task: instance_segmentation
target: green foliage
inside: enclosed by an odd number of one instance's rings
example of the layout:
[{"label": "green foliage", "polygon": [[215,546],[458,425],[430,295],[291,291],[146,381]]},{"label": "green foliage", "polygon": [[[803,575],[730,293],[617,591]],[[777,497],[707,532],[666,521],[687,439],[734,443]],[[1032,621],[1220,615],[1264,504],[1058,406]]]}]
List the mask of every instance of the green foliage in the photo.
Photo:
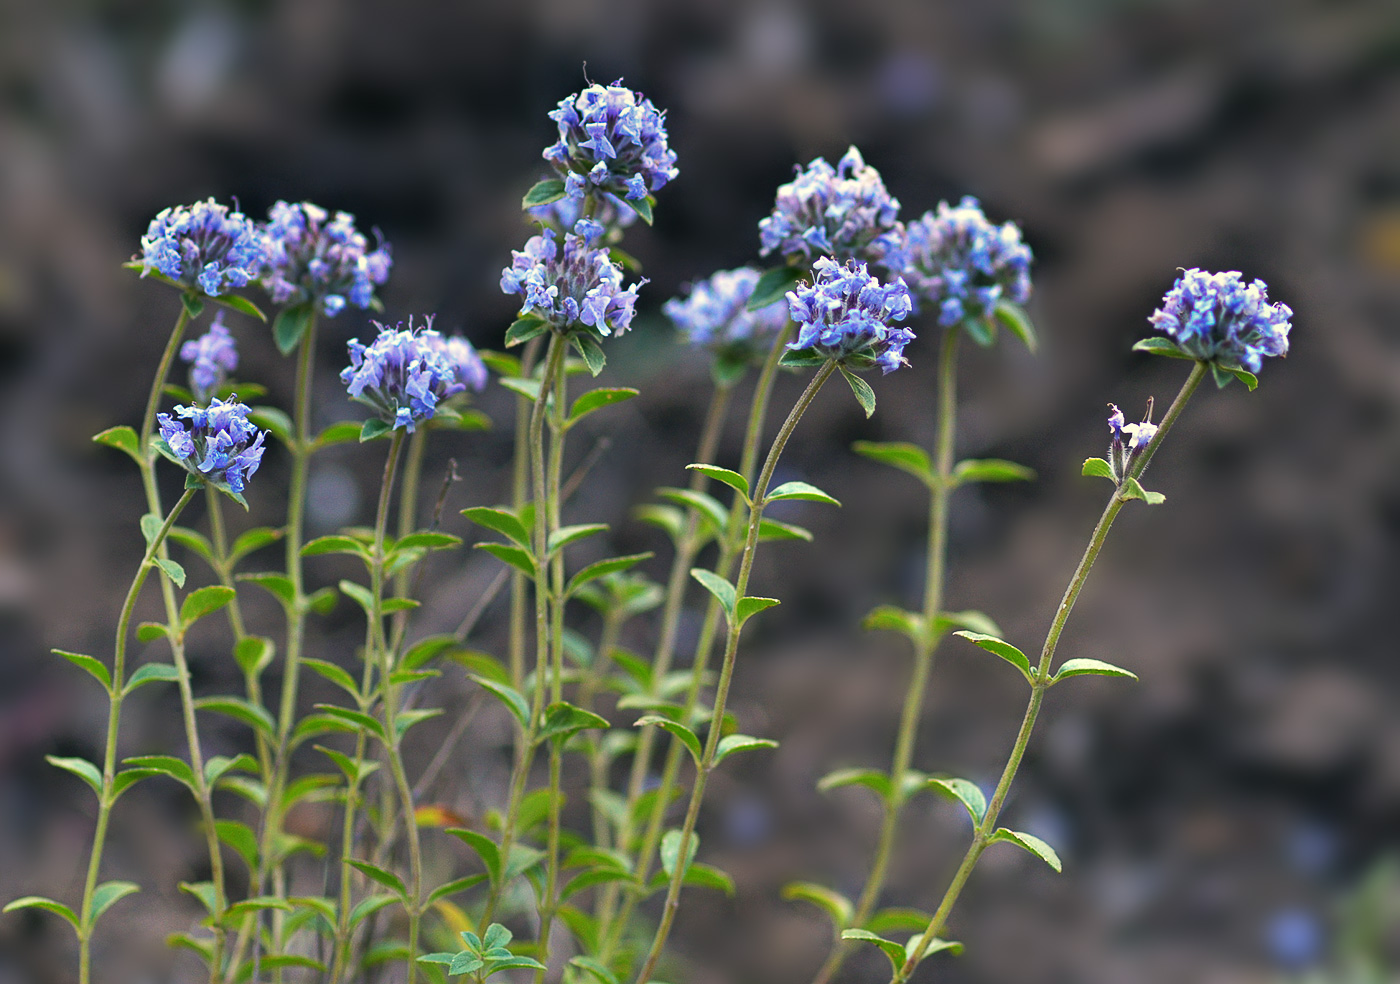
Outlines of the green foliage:
[{"label": "green foliage", "polygon": [[854,917],[855,907],[850,899],[834,890],[818,884],[809,882],[794,882],[784,886],[781,893],[784,899],[796,901],[805,901],[817,906],[829,916],[835,928],[841,930],[849,926]]},{"label": "green foliage", "polygon": [[1060,859],[1052,847],[1042,840],[1029,834],[1010,830],[1006,828],[998,828],[989,839],[989,843],[1002,841],[1014,844],[1039,858],[1058,873],[1062,871],[1062,865]]},{"label": "green foliage", "polygon": [[747,310],[751,312],[760,310],[772,304],[785,299],[787,292],[796,287],[798,283],[807,278],[807,271],[796,267],[784,266],[765,271],[756,283],[747,305]]},{"label": "green foliage", "polygon": [[1052,684],[1069,677],[1084,675],[1098,675],[1127,678],[1137,680],[1137,675],[1127,670],[1099,660],[1087,658],[1074,658],[1065,661],[1055,673],[1051,680]]},{"label": "green foliage", "polygon": [[936,484],[937,478],[928,453],[918,446],[904,442],[881,442],[857,441],[851,446],[855,452],[870,459],[893,467],[912,475],[931,488]]},{"label": "green foliage", "polygon": [[821,502],[839,506],[840,502],[818,488],[808,483],[800,481],[789,481],[770,491],[764,498],[764,504],[776,501],[791,500],[800,500]]},{"label": "green foliage", "polygon": [[1029,684],[1034,682],[1034,676],[1027,657],[1021,650],[1003,640],[981,633],[961,629],[953,634],[971,641],[981,648],[998,656],[1018,669]]},{"label": "green foliage", "polygon": [[860,377],[849,371],[845,366],[841,366],[840,370],[843,377],[848,384],[867,418],[873,415],[876,408],[876,399],[873,389]]}]

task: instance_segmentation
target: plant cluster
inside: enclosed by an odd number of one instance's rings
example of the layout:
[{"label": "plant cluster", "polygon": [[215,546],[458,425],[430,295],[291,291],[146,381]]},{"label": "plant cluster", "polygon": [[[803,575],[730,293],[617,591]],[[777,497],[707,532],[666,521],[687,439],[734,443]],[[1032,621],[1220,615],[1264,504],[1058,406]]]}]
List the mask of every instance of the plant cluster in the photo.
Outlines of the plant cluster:
[{"label": "plant cluster", "polygon": [[[755,555],[769,540],[810,541],[811,532],[764,514],[787,499],[840,505],[805,481],[774,482],[780,458],[824,384],[840,375],[868,417],[877,401],[862,372],[906,367],[918,316],[938,347],[935,446],[859,442],[854,451],[915,478],[928,491],[927,574],[919,608],[878,607],[865,625],[906,637],[912,666],[889,769],[839,768],[820,780],[822,790],[861,786],[880,801],[882,824],[865,883],[854,900],[818,882],[792,882],[785,895],[818,906],[833,922],[830,951],[812,956],[816,982],[831,980],[855,945],[874,945],[890,959],[890,982],[904,982],[927,957],[961,949],[944,936],[952,910],[984,851],[1008,843],[1061,868],[1053,846],[998,821],[1048,690],[1077,675],[1133,676],[1127,670],[1085,657],[1056,661],[1057,642],[1118,512],[1131,500],[1162,503],[1139,479],[1206,373],[1253,388],[1262,356],[1286,353],[1290,310],[1236,275],[1185,271],[1150,322],[1161,334],[1137,347],[1193,363],[1164,417],[1131,423],[1113,406],[1109,457],[1086,460],[1083,473],[1110,479],[1110,496],[1035,659],[1007,641],[986,613],[944,610],[949,503],[962,485],[1033,478],[1013,461],[955,458],[959,339],[992,346],[1003,327],[1034,351],[1037,336],[1027,315],[1031,254],[1015,224],[991,225],[971,197],[905,225],[878,172],[852,147],[835,168],[817,158],[778,190],[773,213],[759,224],[760,254],[781,256],[782,266],[718,271],[663,307],[686,341],[713,354],[714,393],[688,479],[635,510],[671,541],[662,584],[640,572],[649,552],[578,563],[576,545],[604,537],[608,527],[572,516],[566,441],[579,421],[638,395],[622,386],[568,392],[575,375],[601,373],[609,346],[630,327],[645,278],[623,274],[635,262],[615,247],[636,219],[650,223],[656,194],[678,176],[662,112],[618,83],[590,86],[552,111],[559,139],[543,153],[557,175],[533,186],[522,204],[540,228],[502,271],[501,289],[520,298],[519,316],[503,333],[504,352],[483,352],[411,319],[347,346],[344,393],[371,415],[312,432],[317,327],[349,307],[375,310],[392,265],[387,244],[371,249],[349,214],[279,201],[261,224],[212,201],[168,209],[154,219],[130,268],[174,286],[182,303],[139,426],[115,426],[95,438],[136,463],[147,501],[139,526],[146,543],[105,658],[58,650],[104,689],[110,710],[102,759],[50,758],[93,790],[97,817],[80,898],[23,897],[5,907],[49,910],[75,929],[80,984],[91,984],[100,917],[139,885],[102,879],[103,854],[120,796],[145,779],[180,783],[196,802],[210,877],[182,885],[204,911],[198,927],[170,939],[202,960],[209,981],[479,980],[529,972],[535,980],[646,984],[681,972],[665,949],[686,886],[734,892],[733,879],[705,860],[696,825],[710,777],[730,758],[776,746],[774,738],[744,734],[727,705],[746,625],[779,600],[752,591]],[[490,656],[468,647],[474,615],[453,635],[421,635],[414,624],[416,574],[426,555],[463,543],[418,509],[425,445],[485,425],[468,401],[487,383],[488,369],[517,397],[511,501],[462,510],[502,572],[474,612],[496,601],[510,612],[508,651]],[[991,791],[942,770],[938,750],[914,748],[936,654],[950,633],[1005,661],[1025,679],[1029,703],[1003,772]],[[465,753],[453,751],[470,709],[428,764],[405,752],[405,735],[434,716],[432,679],[465,667],[480,697],[499,703],[514,732],[509,790],[478,822],[466,823],[424,794]],[[925,790],[961,805],[973,824],[967,851],[933,912],[881,906],[904,806]],[[308,461],[330,445],[358,440],[384,449],[382,479],[372,524],[306,540]],[[297,364],[291,411],[236,401],[263,388],[230,380],[239,359],[222,311],[202,338],[184,337],[211,304],[266,322],[242,288],[259,287],[276,307],[271,341]],[[177,688],[186,746],[131,756],[119,740],[123,702],[137,689],[154,683]],[[231,533],[221,502],[258,494],[254,475],[273,441],[291,462],[285,523]],[[221,613],[243,692],[196,694],[185,645],[193,625]],[[307,655],[307,634],[340,598],[360,607],[366,628],[358,653],[334,663]],[[716,451],[738,380],[758,369],[739,461],[719,462]],[[248,727],[246,749],[233,757],[205,753],[200,720],[214,713]],[[331,803],[339,827],[320,840],[293,831],[287,816],[303,802]],[[313,588],[305,561],[329,553],[352,557],[364,576]],[[804,390],[773,431],[769,400],[781,369],[808,375]],[[239,599],[255,588],[277,599],[280,625],[249,625]],[[164,621],[131,625],[135,601],[152,575],[163,598]],[[185,487],[175,503],[164,503],[155,470],[162,457],[184,470]],[[619,645],[625,624],[651,618],[654,650],[640,655]],[[339,688],[340,699],[307,707],[301,681],[309,671]],[[588,809],[565,811],[565,772],[585,777]],[[694,651],[680,654],[682,614],[701,606]],[[178,521],[201,493],[207,511],[200,529]],[[169,381],[177,352],[190,366],[190,390]],[[139,667],[128,651],[133,637],[148,648]],[[185,402],[162,412],[168,392]],[[600,617],[580,624],[580,605]]]}]

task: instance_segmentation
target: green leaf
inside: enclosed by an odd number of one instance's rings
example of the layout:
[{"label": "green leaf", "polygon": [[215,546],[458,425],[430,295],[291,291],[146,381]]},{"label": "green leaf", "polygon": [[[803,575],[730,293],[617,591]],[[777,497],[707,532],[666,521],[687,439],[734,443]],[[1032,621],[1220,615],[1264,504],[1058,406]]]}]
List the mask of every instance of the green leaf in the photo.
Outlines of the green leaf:
[{"label": "green leaf", "polygon": [[6,904],[0,912],[7,913],[27,908],[38,908],[55,914],[66,920],[76,931],[79,926],[79,919],[72,909],[65,905],[49,898],[38,896],[26,896],[14,900]]},{"label": "green leaf", "polygon": [[765,739],[739,734],[732,734],[722,738],[717,744],[712,766],[716,766],[727,757],[735,753],[760,748],[778,748],[778,742],[770,739]]},{"label": "green leaf", "polygon": [[800,481],[789,481],[768,492],[763,501],[767,503],[785,500],[801,500],[822,502],[840,506],[840,502],[813,485]]},{"label": "green leaf", "polygon": [[970,482],[994,482],[1031,481],[1037,476],[1034,470],[1014,462],[1000,459],[967,459],[956,463],[952,473],[952,479],[957,484],[964,484]]},{"label": "green leaf", "polygon": [[152,513],[147,513],[142,516],[139,523],[143,538],[148,550],[160,534],[164,524],[162,518]]},{"label": "green leaf", "polygon": [[248,825],[232,820],[215,820],[215,827],[219,840],[234,850],[246,864],[249,872],[254,874],[258,872],[259,845],[257,835]]},{"label": "green leaf", "polygon": [[572,595],[579,587],[605,575],[629,569],[636,564],[653,556],[651,551],[601,560],[588,565],[576,572],[568,581],[565,587],[565,596]]},{"label": "green leaf", "polygon": [[1033,674],[1027,657],[1021,650],[1005,641],[986,634],[965,630],[961,630],[953,633],[970,641],[981,648],[998,656],[1017,668],[1028,682],[1034,683]]},{"label": "green leaf", "polygon": [[183,567],[173,560],[157,557],[153,561],[177,587],[184,587],[186,575]]},{"label": "green leaf", "polygon": [[382,437],[390,433],[394,429],[392,425],[379,418],[375,417],[364,421],[360,429],[359,442],[364,443]]},{"label": "green leaf", "polygon": [[640,199],[630,199],[624,198],[619,200],[633,209],[642,220],[649,226],[653,224],[653,214],[652,209],[653,197],[649,195]]},{"label": "green leaf", "polygon": [[368,550],[362,542],[352,537],[341,535],[329,535],[314,539],[304,545],[300,552],[302,557],[310,557],[338,553],[345,553],[368,559],[369,555]]},{"label": "green leaf", "polygon": [[655,725],[669,732],[678,738],[691,754],[694,763],[698,766],[703,756],[701,744],[693,730],[683,724],[660,715],[653,714],[646,715],[634,722],[634,726],[639,727],[650,725]]},{"label": "green leaf", "polygon": [[798,540],[809,542],[813,541],[813,534],[808,530],[800,526],[765,517],[760,520],[759,541],[763,542],[773,540]]},{"label": "green leaf", "polygon": [[780,604],[779,599],[755,596],[749,596],[738,600],[735,607],[734,617],[737,624],[741,626],[751,617],[761,611]]},{"label": "green leaf", "polygon": [[1213,377],[1218,388],[1222,388],[1229,383],[1232,378],[1238,380],[1244,384],[1249,392],[1255,390],[1258,383],[1257,378],[1253,373],[1238,367],[1212,364]]},{"label": "green leaf", "polygon": [[361,695],[358,683],[350,673],[338,665],[331,662],[304,656],[300,663],[344,690],[359,703]]},{"label": "green leaf", "polygon": [[223,607],[233,600],[235,593],[232,588],[222,585],[211,585],[193,591],[185,598],[181,607],[180,620],[185,629],[199,619]]},{"label": "green leaf", "polygon": [[97,886],[93,893],[91,903],[91,923],[95,924],[102,915],[114,904],[122,898],[140,891],[140,885],[127,881],[108,881]]},{"label": "green leaf", "polygon": [[273,322],[272,331],[277,348],[285,357],[294,351],[309,328],[315,316],[314,308],[310,302],[284,308],[277,314]]},{"label": "green leaf", "polygon": [[1165,497],[1162,493],[1145,490],[1136,478],[1128,476],[1124,482],[1121,493],[1125,499],[1140,499],[1150,505],[1159,505],[1165,501]]},{"label": "green leaf", "polygon": [[314,438],[313,445],[315,449],[319,449],[339,444],[352,442],[358,440],[362,427],[362,423],[355,421],[341,421],[330,425]]},{"label": "green leaf", "polygon": [[478,525],[483,526],[506,537],[518,545],[528,549],[531,545],[531,535],[525,526],[513,512],[501,507],[476,507],[462,510],[462,515]]},{"label": "green leaf", "polygon": [[216,782],[230,771],[237,770],[256,773],[258,769],[257,761],[250,755],[245,752],[231,758],[226,756],[216,755],[210,757],[204,764],[205,786],[213,787]]},{"label": "green leaf", "polygon": [[270,638],[259,636],[245,636],[236,643],[234,649],[234,657],[245,676],[257,676],[271,663],[276,651],[275,644]]},{"label": "green leaf", "polygon": [[406,900],[390,895],[376,895],[361,899],[352,909],[349,919],[349,923],[352,928],[356,926],[367,917],[397,902],[402,903]]},{"label": "green leaf", "polygon": [[182,304],[189,318],[192,320],[198,319],[202,313],[204,308],[204,301],[200,296],[187,290],[181,297]]},{"label": "green leaf", "polygon": [[85,782],[101,798],[103,779],[101,773],[96,766],[84,759],[76,757],[61,757],[46,754],[45,758],[50,764],[73,774]]},{"label": "green leaf", "polygon": [[627,401],[639,395],[639,390],[631,388],[598,388],[580,395],[574,402],[569,413],[567,423],[571,426],[584,417],[600,409]]},{"label": "green leaf", "polygon": [[692,568],[690,572],[692,577],[696,580],[717,599],[728,616],[733,619],[735,612],[736,593],[732,584],[718,575],[702,568]]},{"label": "green leaf", "polygon": [[564,180],[557,178],[542,179],[531,187],[522,200],[522,209],[528,209],[548,204],[561,199],[565,196],[566,192]]},{"label": "green leaf", "polygon": [[855,452],[874,461],[896,468],[916,477],[926,485],[932,487],[936,479],[928,452],[913,444],[904,442],[881,442],[857,441],[851,446]]},{"label": "green leaf", "polygon": [[475,852],[482,862],[493,885],[500,883],[502,872],[502,862],[500,848],[491,838],[479,832],[464,828],[448,828],[446,832],[464,842]]},{"label": "green leaf", "polygon": [[598,340],[590,334],[580,332],[572,335],[572,344],[582,357],[591,375],[596,378],[602,371],[606,362],[606,356]]},{"label": "green leaf", "polygon": [[972,610],[966,610],[961,612],[941,612],[936,621],[936,631],[940,636],[951,627],[955,626],[992,636],[1000,637],[1002,632],[997,623],[983,612]]},{"label": "green leaf", "polygon": [[60,656],[84,670],[101,684],[104,689],[111,690],[110,672],[104,663],[91,656],[71,652],[55,648],[50,651],[54,654]]},{"label": "green leaf", "polygon": [[1160,336],[1155,336],[1142,339],[1133,345],[1132,350],[1146,353],[1191,361],[1195,361],[1195,357],[1180,349],[1175,342],[1168,338]]},{"label": "green leaf", "polygon": [[869,943],[879,948],[887,956],[894,972],[898,972],[907,958],[905,946],[884,938],[873,932],[864,929],[848,928],[841,931],[841,939]]},{"label": "green leaf", "polygon": [[924,617],[920,614],[904,610],[894,606],[884,605],[872,610],[862,622],[862,627],[868,630],[894,631],[904,635],[917,646],[923,643],[927,631]]},{"label": "green leaf", "polygon": [[141,686],[153,682],[176,682],[181,678],[178,669],[172,665],[160,663],[151,663],[142,666],[136,670],[128,680],[122,690],[124,696],[130,693]]},{"label": "green leaf", "polygon": [[993,310],[994,318],[1019,338],[1031,353],[1036,353],[1038,349],[1038,339],[1034,328],[1025,310],[1019,305],[1005,299],[1000,299]]},{"label": "green leaf", "polygon": [[686,466],[690,470],[694,470],[737,491],[747,503],[749,492],[749,482],[739,473],[729,469],[707,464],[694,463]]},{"label": "green leaf", "polygon": [[1054,870],[1058,873],[1062,871],[1062,864],[1056,852],[1044,841],[1029,834],[1010,830],[1006,828],[998,828],[989,839],[989,843],[1003,841],[1015,844],[1041,859]]},{"label": "green leaf", "polygon": [[407,904],[408,893],[405,884],[397,874],[366,861],[350,858],[345,858],[344,862],[359,871],[371,880],[392,891]]},{"label": "green leaf", "polygon": [[266,709],[243,698],[232,696],[212,696],[198,699],[194,703],[196,709],[213,712],[234,718],[249,726],[271,740],[275,740],[277,727],[271,715]]},{"label": "green leaf", "polygon": [[[518,394],[532,403],[538,400],[542,382],[538,379],[502,378],[499,383],[504,388]],[[552,394],[549,398],[550,403],[553,399]]]},{"label": "green leaf", "polygon": [[758,311],[780,301],[784,300],[787,293],[806,277],[806,271],[796,267],[784,266],[765,271],[756,283],[745,310],[751,312]]},{"label": "green leaf", "polygon": [[847,370],[846,366],[841,366],[840,370],[864,412],[867,419],[873,415],[876,407],[876,398],[873,389],[862,378]]},{"label": "green leaf", "polygon": [[476,543],[473,548],[486,551],[511,567],[530,577],[535,577],[535,565],[532,554],[520,547],[497,543]]},{"label": "green leaf", "polygon": [[413,644],[404,654],[401,663],[404,669],[414,670],[450,649],[460,645],[455,636],[449,635],[436,635],[426,637]]},{"label": "green leaf", "polygon": [[209,298],[215,303],[226,308],[256,319],[266,323],[267,317],[258,307],[244,297],[232,294]]},{"label": "green leaf", "polygon": [[880,934],[897,931],[910,932],[922,932],[932,920],[932,914],[919,909],[895,907],[890,907],[877,911],[866,923],[864,929]]},{"label": "green leaf", "polygon": [[833,789],[853,785],[862,785],[872,790],[882,799],[888,799],[892,790],[891,778],[880,770],[859,768],[846,768],[833,771],[818,780],[817,789],[822,792],[827,792]]},{"label": "green leaf", "polygon": [[148,755],[128,758],[123,760],[124,764],[136,769],[164,775],[182,784],[193,792],[197,791],[198,785],[195,773],[189,764],[182,759],[167,755]]},{"label": "green leaf", "polygon": [[1086,477],[1102,477],[1116,482],[1110,463],[1103,458],[1091,457],[1084,461],[1081,474]]},{"label": "green leaf", "polygon": [[981,823],[986,811],[986,799],[981,789],[974,783],[966,779],[954,778],[930,778],[925,781],[924,786],[944,797],[961,803],[970,815],[974,827]]},{"label": "green leaf", "polygon": [[521,316],[510,325],[505,335],[504,344],[509,348],[526,342],[549,331],[549,323],[543,319],[529,314]]},{"label": "green leaf", "polygon": [[389,742],[383,725],[375,716],[360,711],[329,704],[316,704],[315,707],[324,714],[348,723],[355,728],[364,730],[378,739],[387,746]]},{"label": "green leaf", "polygon": [[564,739],[583,730],[592,729],[607,729],[611,726],[607,719],[592,712],[563,701],[559,701],[550,704],[546,709],[542,725],[536,737],[537,742],[549,739]]},{"label": "green leaf", "polygon": [[170,637],[170,628],[163,623],[143,622],[138,625],[136,635],[139,642],[146,643],[151,642],[157,639]]},{"label": "green leaf", "polygon": [[294,589],[291,581],[284,575],[273,572],[239,575],[237,580],[252,583],[269,592],[281,602],[285,609],[290,610],[294,602]]},{"label": "green leaf", "polygon": [[1084,675],[1099,675],[1126,678],[1138,680],[1138,676],[1130,671],[1103,661],[1087,658],[1073,658],[1065,661],[1051,679],[1052,684],[1069,677]]},{"label": "green leaf", "polygon": [[140,449],[138,436],[131,426],[121,425],[104,430],[93,437],[93,441],[116,449],[125,453],[139,464],[144,464]]},{"label": "green leaf", "polygon": [[484,874],[478,874],[457,879],[435,888],[427,897],[426,904],[430,906],[439,900],[458,893],[465,891],[486,880],[488,876]]},{"label": "green leaf", "polygon": [[681,858],[681,846],[683,831],[679,829],[673,829],[664,833],[660,847],[660,856],[663,869],[668,877],[674,877],[678,865],[683,872],[688,871],[698,849],[699,837],[692,831],[688,841],[684,859]]},{"label": "green leaf", "polygon": [[314,745],[316,749],[329,757],[344,774],[348,783],[356,786],[380,767],[381,763],[362,759],[353,759],[349,756],[337,750],[321,745]]},{"label": "green leaf", "polygon": [[479,674],[471,674],[471,679],[484,689],[492,693],[503,703],[516,719],[522,729],[528,730],[530,717],[529,705],[523,696],[511,686]]},{"label": "green leaf", "polygon": [[285,412],[278,408],[270,406],[259,406],[251,409],[249,415],[249,419],[259,426],[269,431],[285,445],[290,446],[296,443],[291,419]]},{"label": "green leaf", "polygon": [[854,917],[854,904],[845,896],[829,888],[815,883],[805,882],[794,882],[783,886],[781,893],[783,898],[795,901],[805,901],[815,905],[827,913],[836,929],[842,929],[850,924]]},{"label": "green leaf", "polygon": [[730,896],[735,896],[736,888],[733,878],[721,869],[715,866],[700,862],[692,862],[683,879],[683,884],[719,890]]},{"label": "green leaf", "polygon": [[982,347],[989,347],[995,343],[998,322],[990,315],[966,317],[958,324],[975,343]]},{"label": "green leaf", "polygon": [[546,547],[547,556],[553,556],[559,549],[570,544],[608,530],[608,524],[584,524],[561,527],[548,535]]},{"label": "green leaf", "polygon": [[728,524],[728,510],[714,498],[706,493],[688,489],[664,487],[657,489],[657,494],[664,499],[695,510],[701,514],[713,527],[715,531],[724,531]]},{"label": "green leaf", "polygon": [[598,960],[587,956],[576,956],[569,961],[569,965],[577,967],[585,971],[601,984],[621,984],[620,978]]},{"label": "green leaf", "polygon": [[185,527],[173,526],[167,534],[167,539],[185,547],[199,556],[213,567],[217,567],[217,561],[214,554],[212,545],[208,539],[201,534]]},{"label": "green leaf", "polygon": [[825,355],[819,353],[812,347],[800,350],[786,350],[780,359],[779,366],[786,368],[812,368],[825,365],[829,360]]}]

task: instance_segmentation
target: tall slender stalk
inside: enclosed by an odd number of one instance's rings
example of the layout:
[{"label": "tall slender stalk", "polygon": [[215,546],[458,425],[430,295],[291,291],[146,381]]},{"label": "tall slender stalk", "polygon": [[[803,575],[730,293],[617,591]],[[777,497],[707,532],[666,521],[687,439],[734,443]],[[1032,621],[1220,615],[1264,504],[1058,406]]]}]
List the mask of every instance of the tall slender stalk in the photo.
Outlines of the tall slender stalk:
[{"label": "tall slender stalk", "polygon": [[[912,946],[905,963],[892,974],[891,984],[903,984],[944,929],[950,914],[983,851],[991,843],[998,818],[1025,753],[1046,692],[1053,683],[1050,671],[1061,634],[1118,513],[1129,499],[1125,491],[1126,479],[1114,491],[1091,535],[1089,543],[1069,582],[1046,637],[1034,674],[1030,698],[1010,754],[981,822],[977,826],[970,844],[927,928]],[[1139,477],[1177,419],[1207,371],[1209,363],[1198,361],[1171,405],[1148,449],[1131,468],[1129,477]]]},{"label": "tall slender stalk", "polygon": [[[836,361],[828,360],[817,372],[801,395],[776,435],[757,480],[751,489],[751,504],[748,528],[738,574],[733,586],[736,600],[744,598],[756,553],[765,497],[776,464],[795,427],[824,384],[839,367]],[[721,725],[736,659],[741,627],[737,619],[730,619],[726,646],[705,746],[697,771],[678,846],[678,859],[687,858],[700,807],[721,735]],[[679,895],[687,866],[678,861],[670,879],[661,921],[646,959],[636,978],[637,984],[647,984],[663,949],[679,905]]]}]

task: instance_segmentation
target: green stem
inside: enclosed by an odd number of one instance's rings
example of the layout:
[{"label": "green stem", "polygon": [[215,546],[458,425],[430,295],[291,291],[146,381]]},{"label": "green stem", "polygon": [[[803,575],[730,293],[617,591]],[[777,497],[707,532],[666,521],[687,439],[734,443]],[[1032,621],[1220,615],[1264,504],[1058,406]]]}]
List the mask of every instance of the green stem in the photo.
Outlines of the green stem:
[{"label": "green stem", "polygon": [[[511,569],[510,644],[509,649],[512,686],[518,689],[522,686],[525,674],[524,668],[527,628],[527,580],[524,574]],[[529,499],[531,492],[530,469],[530,434],[533,405],[525,400],[516,400],[515,445],[512,478],[512,506],[518,513]],[[542,336],[537,336],[526,344],[521,360],[520,378],[528,380],[538,359]]]},{"label": "green stem", "polygon": [[[863,927],[875,910],[888,873],[898,828],[899,813],[907,794],[904,787],[936,651],[943,634],[936,628],[943,608],[949,504],[954,487],[952,476],[956,431],[957,352],[960,329],[945,329],[940,348],[935,456],[936,481],[931,485],[925,592],[923,610],[924,630],[915,646],[913,666],[902,713],[890,775],[890,788],[884,803],[881,829],[869,876],[855,909],[850,926]],[[839,938],[812,984],[826,984],[840,968],[852,946]]]},{"label": "green stem", "polygon": [[[1034,674],[1031,695],[1009,757],[981,822],[977,825],[972,841],[927,929],[914,945],[907,960],[892,976],[890,984],[903,984],[944,929],[951,912],[982,853],[991,841],[999,815],[1024,756],[1046,692],[1053,683],[1050,671],[1061,634],[1118,513],[1128,500],[1121,484],[1113,493],[1091,536],[1089,543],[1069,582],[1046,637]],[[1164,440],[1207,371],[1209,364],[1198,360],[1159,427],[1149,449],[1135,464],[1130,475],[1135,478],[1141,474],[1151,456]]]},{"label": "green stem", "polygon": [[126,648],[132,614],[141,589],[168,534],[180,514],[195,494],[196,489],[187,489],[172,509],[145,552],[125,598],[116,632],[111,680],[108,688],[109,710],[99,807],[92,848],[87,871],[77,933],[79,944],[79,984],[89,984],[91,977],[91,939],[95,924],[93,917],[93,897],[96,890],[111,810],[115,801],[116,760],[121,708],[124,699]]},{"label": "green stem", "polygon": [[[734,584],[736,605],[745,595],[755,556],[765,497],[776,464],[795,427],[824,384],[838,368],[838,362],[829,359],[817,372],[800,397],[775,437],[757,481],[751,489],[751,507],[747,533],[737,579]],[[678,846],[678,858],[687,857],[697,818],[722,731],[721,724],[736,660],[741,626],[731,619],[704,752],[699,764]],[[686,869],[686,865],[678,863],[670,879],[661,921],[644,964],[636,978],[637,984],[647,984],[663,949],[679,905],[679,895]]]}]

